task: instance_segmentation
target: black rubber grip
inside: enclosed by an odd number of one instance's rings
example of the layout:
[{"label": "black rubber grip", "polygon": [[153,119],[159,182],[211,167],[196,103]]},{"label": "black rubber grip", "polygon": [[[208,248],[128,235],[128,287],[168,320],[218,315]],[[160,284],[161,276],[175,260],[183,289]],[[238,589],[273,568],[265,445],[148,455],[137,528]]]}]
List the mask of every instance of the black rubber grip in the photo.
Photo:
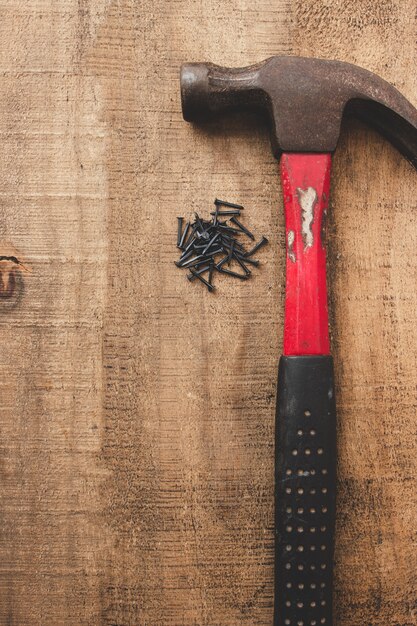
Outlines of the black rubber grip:
[{"label": "black rubber grip", "polygon": [[279,368],[276,429],[275,502],[275,603],[274,626],[332,626],[332,598],[336,468],[336,418],[333,376],[333,361],[331,356],[281,356]]}]

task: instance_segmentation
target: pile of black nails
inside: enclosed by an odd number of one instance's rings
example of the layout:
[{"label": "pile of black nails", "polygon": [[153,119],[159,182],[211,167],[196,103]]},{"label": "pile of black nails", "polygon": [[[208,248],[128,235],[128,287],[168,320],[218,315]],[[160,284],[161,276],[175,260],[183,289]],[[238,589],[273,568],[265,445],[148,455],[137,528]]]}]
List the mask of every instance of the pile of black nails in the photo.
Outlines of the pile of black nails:
[{"label": "pile of black nails", "polygon": [[252,258],[254,253],[267,243],[267,238],[263,236],[260,241],[247,251],[239,236],[244,236],[254,241],[255,237],[239,220],[243,206],[221,200],[215,199],[215,209],[211,214],[211,220],[202,220],[197,213],[193,222],[187,222],[184,227],[184,221],[183,217],[178,217],[178,231],[177,246],[182,252],[179,260],[175,264],[180,268],[188,269],[187,278],[191,281],[197,279],[205,285],[209,291],[214,291],[213,276],[216,271],[246,281],[251,275],[251,270],[248,266],[258,267],[259,261]]}]

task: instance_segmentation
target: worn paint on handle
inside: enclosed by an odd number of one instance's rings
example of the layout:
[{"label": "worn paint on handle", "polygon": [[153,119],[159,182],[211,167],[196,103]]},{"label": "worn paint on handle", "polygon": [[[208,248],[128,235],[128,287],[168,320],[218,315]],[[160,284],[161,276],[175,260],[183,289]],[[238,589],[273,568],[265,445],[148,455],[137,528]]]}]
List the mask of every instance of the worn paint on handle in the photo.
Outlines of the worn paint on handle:
[{"label": "worn paint on handle", "polygon": [[296,154],[284,153],[281,158],[281,176],[285,209],[287,254],[286,265],[286,287],[283,355],[326,355],[330,353],[326,280],[326,256],[324,244],[322,240],[323,217],[327,211],[330,186],[331,154]]}]

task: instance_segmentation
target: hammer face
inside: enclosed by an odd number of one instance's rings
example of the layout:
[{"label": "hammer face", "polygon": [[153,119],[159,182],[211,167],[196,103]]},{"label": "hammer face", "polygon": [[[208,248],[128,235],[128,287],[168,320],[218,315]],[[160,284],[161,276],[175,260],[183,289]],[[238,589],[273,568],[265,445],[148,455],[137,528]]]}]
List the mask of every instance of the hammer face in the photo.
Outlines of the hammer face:
[{"label": "hammer face", "polygon": [[202,121],[210,116],[209,101],[209,87],[208,83],[209,65],[202,63],[182,64],[180,78],[182,110],[184,119],[189,122],[196,121]]}]

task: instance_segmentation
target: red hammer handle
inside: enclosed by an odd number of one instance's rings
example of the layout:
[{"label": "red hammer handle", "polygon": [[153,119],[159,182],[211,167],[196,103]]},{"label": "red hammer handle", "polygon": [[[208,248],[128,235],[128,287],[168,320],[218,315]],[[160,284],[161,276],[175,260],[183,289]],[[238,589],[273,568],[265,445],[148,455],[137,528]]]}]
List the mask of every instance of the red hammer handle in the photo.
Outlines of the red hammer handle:
[{"label": "red hammer handle", "polygon": [[283,154],[281,160],[281,177],[284,197],[287,253],[284,340],[284,355],[326,355],[330,353],[328,326],[327,291],[326,286],[326,254],[322,235],[323,227],[323,218],[327,212],[330,186],[331,154]]}]

